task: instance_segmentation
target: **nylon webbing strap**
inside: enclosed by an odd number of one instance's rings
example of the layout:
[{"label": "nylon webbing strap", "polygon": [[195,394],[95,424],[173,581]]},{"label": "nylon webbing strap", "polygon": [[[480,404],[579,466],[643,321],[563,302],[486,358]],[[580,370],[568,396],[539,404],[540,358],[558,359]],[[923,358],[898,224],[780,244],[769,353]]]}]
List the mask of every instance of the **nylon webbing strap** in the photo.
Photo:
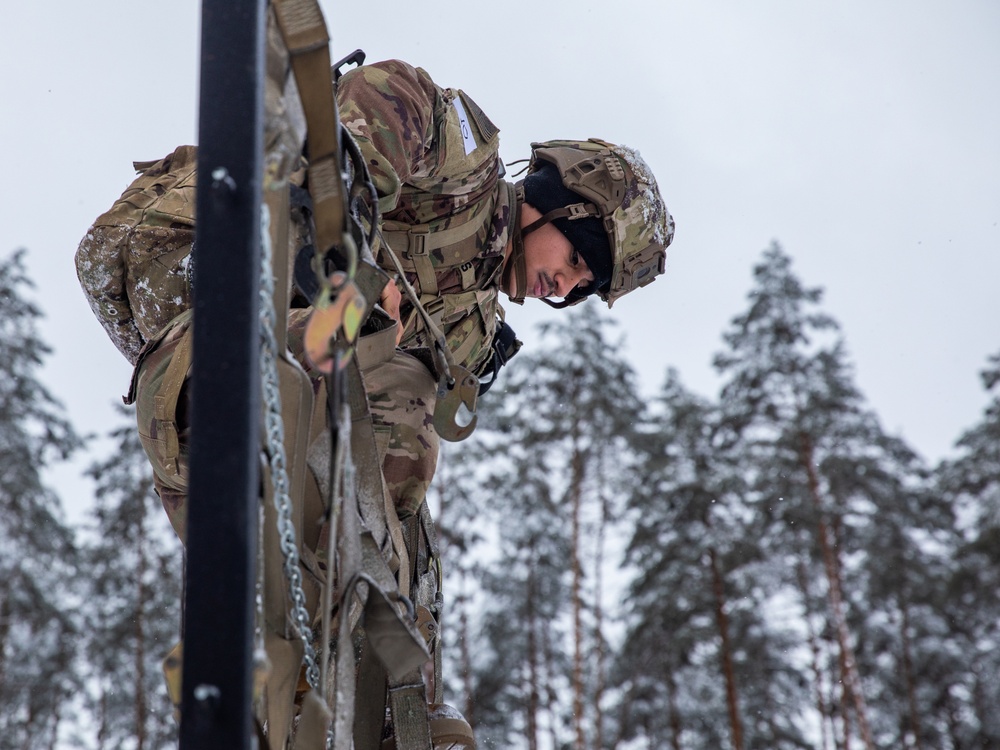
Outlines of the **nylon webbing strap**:
[{"label": "nylon webbing strap", "polygon": [[[428,567],[435,567],[436,583],[436,596],[433,604],[436,612],[435,625],[438,625],[442,614],[443,592],[443,579],[440,550],[438,545],[436,528],[430,513],[430,509],[425,500],[420,509],[419,514],[422,530],[428,546]],[[442,647],[439,630],[434,635],[434,641],[432,652],[434,659],[434,673],[435,677],[433,703],[442,703],[444,699],[443,694],[443,680]]]},{"label": "nylon webbing strap", "polygon": [[[340,443],[341,439],[350,438],[342,428],[348,428],[335,408],[330,409],[330,418],[337,426],[337,439],[332,447],[335,459],[331,464],[330,531],[327,559],[330,565],[324,604],[324,619],[332,612],[334,595],[339,599],[335,671],[332,695],[327,696],[334,706],[334,750],[349,750],[354,725],[355,689],[354,659],[351,638],[351,613],[354,596],[354,584],[362,567],[362,553],[359,535],[361,530],[350,476],[337,477],[340,473],[347,474],[346,467],[336,465],[345,459],[340,457],[348,446]],[[357,370],[357,359],[351,358],[346,372],[326,378],[329,404],[337,405],[335,378],[346,377]],[[324,665],[329,658],[326,649],[329,643],[328,623],[324,621]],[[348,380],[348,392],[352,393],[355,386]],[[336,595],[331,587],[336,574]],[[340,479],[344,483],[337,491]]]},{"label": "nylon webbing strap", "polygon": [[424,684],[420,670],[415,670],[399,681],[390,680],[389,696],[392,715],[396,750],[433,750],[432,741],[427,713],[427,704]]},{"label": "nylon webbing strap", "polygon": [[[288,186],[271,184],[265,179],[265,197],[272,255],[271,271],[275,279],[273,298],[276,373],[281,405],[282,439],[286,460],[289,513],[297,541],[302,539],[304,498],[307,473],[306,461],[313,396],[311,381],[287,350],[287,312],[290,287],[288,277],[289,209]],[[278,511],[275,501],[274,478],[269,464],[265,472],[263,514],[264,524],[261,530],[262,555],[260,562],[263,585],[264,644],[272,667],[266,678],[267,699],[264,703],[271,749],[277,750],[282,747],[289,734],[295,714],[295,693],[305,649],[288,616],[290,584],[285,570]],[[324,721],[314,706],[301,714],[307,725]],[[317,604],[307,596],[306,606],[311,615]],[[296,738],[308,735],[300,725]],[[304,550],[299,549],[300,566]]]},{"label": "nylon webbing strap", "polygon": [[316,0],[275,0],[274,8],[290,57],[307,123],[309,191],[313,200],[317,244],[322,255],[340,242],[346,226],[346,202],[342,184],[339,148],[339,123],[330,75],[329,37],[322,13]]},{"label": "nylon webbing strap", "polygon": [[354,729],[354,750],[379,750],[381,745],[387,699],[386,688],[386,671],[369,643],[364,642],[357,670],[358,674],[356,698],[357,702]]},{"label": "nylon webbing strap", "polygon": [[477,258],[480,251],[474,244],[461,245],[467,240],[475,236],[483,227],[485,223],[492,221],[492,211],[484,211],[485,221],[475,221],[473,217],[456,226],[432,232],[430,224],[412,226],[394,222],[383,222],[382,235],[385,242],[412,267],[418,278],[422,297],[438,293],[435,269],[430,257],[432,252],[441,250],[441,267],[457,266]]},{"label": "nylon webbing strap", "polygon": [[400,592],[407,597],[411,570],[400,522],[385,487],[381,470],[381,458],[375,437],[368,403],[360,369],[352,366],[349,370],[349,389],[352,421],[351,450],[360,467],[370,467],[368,472],[362,471],[358,479],[358,490],[372,506],[380,506],[385,514],[385,523],[399,562],[397,573]]}]

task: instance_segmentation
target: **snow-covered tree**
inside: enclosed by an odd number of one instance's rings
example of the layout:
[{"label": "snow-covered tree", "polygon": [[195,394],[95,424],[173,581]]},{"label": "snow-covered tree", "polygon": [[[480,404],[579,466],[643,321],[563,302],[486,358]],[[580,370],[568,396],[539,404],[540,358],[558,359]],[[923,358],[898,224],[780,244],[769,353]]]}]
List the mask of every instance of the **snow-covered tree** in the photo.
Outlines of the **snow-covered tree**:
[{"label": "snow-covered tree", "polygon": [[43,482],[42,473],[53,461],[65,459],[81,442],[64,416],[63,408],[38,379],[38,371],[49,348],[40,338],[36,325],[41,311],[24,294],[32,285],[25,272],[22,251],[0,262],[0,579],[4,584],[0,597],[0,748],[52,747],[65,709],[80,686],[75,659],[80,634],[74,614],[77,555],[73,534],[67,526],[59,499]]},{"label": "snow-covered tree", "polygon": [[[768,509],[767,545],[786,559],[790,585],[806,618],[814,671],[814,692],[822,720],[824,743],[861,741],[863,748],[920,746],[919,717],[929,711],[917,681],[922,671],[914,641],[928,635],[915,630],[912,614],[925,610],[917,595],[930,581],[928,549],[947,542],[948,509],[926,492],[925,468],[903,441],[886,434],[857,389],[835,321],[819,309],[822,290],[803,286],[791,270],[791,259],[775,243],[755,268],[749,310],[734,319],[724,338],[728,348],[716,357],[716,365],[725,379],[720,400],[726,421],[747,445],[752,461],[746,468],[761,509]],[[898,690],[886,689],[889,675],[901,675]],[[877,635],[885,650],[876,654],[871,647]]]},{"label": "snow-covered tree", "polygon": [[617,517],[630,462],[629,435],[642,414],[633,371],[621,354],[621,344],[609,338],[610,321],[596,312],[594,305],[584,305],[542,328],[538,353],[519,355],[505,373],[503,401],[480,423],[478,438],[493,467],[483,500],[496,520],[496,555],[483,582],[487,602],[483,620],[489,645],[488,658],[478,672],[477,729],[490,723],[486,710],[496,719],[486,736],[503,743],[516,734],[526,739],[524,747],[535,748],[545,733],[550,745],[589,748],[604,732],[606,650],[604,597],[596,570],[605,566],[603,528]]},{"label": "snow-covered tree", "polygon": [[787,656],[795,641],[784,623],[768,621],[773,596],[781,593],[781,564],[769,558],[762,536],[765,529],[745,476],[740,445],[727,430],[717,407],[685,390],[672,370],[662,390],[656,417],[647,424],[635,447],[642,458],[629,499],[635,528],[628,548],[628,560],[637,571],[629,590],[626,607],[629,628],[618,667],[622,682],[623,739],[638,736],[652,747],[691,748],[805,748],[801,726],[804,706],[801,674]]},{"label": "snow-covered tree", "polygon": [[951,650],[964,669],[942,669],[937,681],[941,688],[941,709],[945,716],[944,730],[954,748],[1000,748],[1000,716],[995,709],[1000,699],[1000,542],[1000,352],[991,357],[982,375],[983,385],[992,396],[979,423],[964,432],[956,444],[959,451],[957,458],[942,463],[937,472],[939,492],[954,506],[959,541],[954,552],[954,567],[944,603],[948,616]]},{"label": "snow-covered tree", "polygon": [[91,703],[99,747],[144,750],[171,747],[176,743],[176,727],[159,663],[179,637],[181,594],[181,551],[152,486],[152,473],[141,446],[131,410],[121,410],[131,420],[109,433],[115,447],[108,459],[93,463],[88,472],[97,485],[93,518],[93,541],[85,550],[89,594],[85,608],[87,627],[86,649],[92,689]]}]

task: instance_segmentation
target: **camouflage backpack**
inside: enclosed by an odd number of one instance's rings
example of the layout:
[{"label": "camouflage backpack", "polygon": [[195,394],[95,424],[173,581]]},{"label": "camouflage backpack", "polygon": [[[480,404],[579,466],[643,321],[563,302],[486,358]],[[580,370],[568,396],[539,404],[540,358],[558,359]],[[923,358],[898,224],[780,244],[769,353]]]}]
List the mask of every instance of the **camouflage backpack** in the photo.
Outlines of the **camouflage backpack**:
[{"label": "camouflage backpack", "polygon": [[75,258],[78,277],[93,311],[115,345],[131,363],[136,364],[142,346],[191,305],[192,273],[192,249],[195,236],[195,191],[197,152],[195,146],[181,146],[167,156],[154,162],[136,162],[134,166],[139,175],[107,212],[98,217],[79,245]]}]

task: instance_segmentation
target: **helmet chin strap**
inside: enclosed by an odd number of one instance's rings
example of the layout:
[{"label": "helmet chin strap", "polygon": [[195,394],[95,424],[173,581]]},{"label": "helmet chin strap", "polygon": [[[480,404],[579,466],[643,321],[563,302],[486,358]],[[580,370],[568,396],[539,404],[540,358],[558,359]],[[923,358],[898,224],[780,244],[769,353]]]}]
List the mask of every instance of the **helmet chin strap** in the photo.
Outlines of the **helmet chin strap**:
[{"label": "helmet chin strap", "polygon": [[[511,251],[502,274],[502,283],[505,290],[514,290],[514,293],[507,291],[510,301],[523,306],[527,287],[525,258],[523,243],[523,236],[529,232],[522,233],[521,226],[521,210],[524,200],[523,180],[515,185],[515,207],[511,235]],[[512,279],[516,284],[511,284]]]},{"label": "helmet chin strap", "polygon": [[[511,241],[512,246],[510,255],[503,271],[502,282],[505,288],[510,290],[512,276],[516,283],[515,294],[507,293],[511,302],[519,305],[523,305],[527,289],[526,266],[523,240],[528,234],[558,218],[583,218],[589,216],[600,216],[600,211],[591,203],[582,203],[558,208],[550,211],[533,222],[522,230],[521,225],[521,211],[524,200],[523,180],[515,185],[516,205]],[[554,308],[560,309],[581,302],[585,295],[574,298],[571,296],[557,303],[542,297],[542,301]]]}]

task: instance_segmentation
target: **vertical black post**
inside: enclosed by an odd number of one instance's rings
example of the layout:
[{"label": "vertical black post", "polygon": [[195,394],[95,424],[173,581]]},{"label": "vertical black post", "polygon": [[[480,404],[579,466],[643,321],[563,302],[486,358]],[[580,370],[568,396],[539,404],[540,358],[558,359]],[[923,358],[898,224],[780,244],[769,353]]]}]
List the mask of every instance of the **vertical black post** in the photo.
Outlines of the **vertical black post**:
[{"label": "vertical black post", "polygon": [[258,287],[259,283],[265,0],[202,0],[202,20],[197,211],[197,231],[194,258],[194,316],[193,371],[190,383],[191,409],[190,485],[187,530],[187,567],[180,747],[184,750],[250,749],[254,741],[251,721],[253,636],[259,468],[258,449],[260,430]]}]

